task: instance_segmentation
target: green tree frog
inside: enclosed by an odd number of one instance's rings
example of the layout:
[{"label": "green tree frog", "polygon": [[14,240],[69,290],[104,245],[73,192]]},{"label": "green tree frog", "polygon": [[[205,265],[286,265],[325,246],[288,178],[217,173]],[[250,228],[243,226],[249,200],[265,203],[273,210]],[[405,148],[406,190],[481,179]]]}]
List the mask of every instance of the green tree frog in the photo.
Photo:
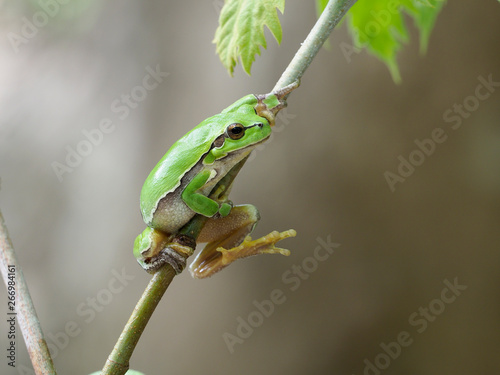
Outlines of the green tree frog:
[{"label": "green tree frog", "polygon": [[[288,256],[289,250],[277,248],[273,244],[282,239],[295,236],[295,230],[290,230],[280,233],[275,231],[254,241],[249,237],[260,217],[257,208],[252,205],[233,205],[228,198],[230,187],[223,193],[218,195],[214,190],[218,182],[229,173],[236,173],[254,148],[269,138],[278,112],[286,106],[286,96],[300,84],[296,82],[278,91],[263,95],[247,95],[235,102],[220,113],[205,120],[173,144],[147,177],[140,195],[140,208],[147,227],[136,239],[134,245],[134,255],[141,266],[151,274],[166,263],[170,263],[176,272],[181,272],[185,265],[185,259],[193,253],[196,242],[208,244],[189,266],[193,277],[201,278],[210,276],[237,259],[264,253],[280,253]],[[179,234],[179,230],[197,214],[208,218],[196,241],[184,235]]]}]

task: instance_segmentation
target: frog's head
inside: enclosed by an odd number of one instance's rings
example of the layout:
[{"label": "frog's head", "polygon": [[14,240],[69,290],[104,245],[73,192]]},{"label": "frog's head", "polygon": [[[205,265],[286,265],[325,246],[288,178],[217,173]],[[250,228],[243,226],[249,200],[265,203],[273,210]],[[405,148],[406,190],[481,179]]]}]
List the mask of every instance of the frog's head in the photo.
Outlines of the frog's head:
[{"label": "frog's head", "polygon": [[219,116],[222,126],[219,130],[223,133],[215,139],[212,145],[213,146],[203,162],[206,164],[210,164],[214,161],[233,153],[236,155],[245,150],[249,152],[258,144],[268,139],[271,133],[271,128],[267,118],[257,115],[253,105],[249,104],[244,104],[232,111],[223,113]]},{"label": "frog's head", "polygon": [[257,101],[255,108],[256,113],[260,116],[266,118],[271,126],[275,126],[275,120],[276,116],[279,111],[287,106],[286,99],[289,94],[296,88],[301,84],[298,80],[291,84],[286,86],[281,89],[267,94],[261,95],[256,95]]},{"label": "frog's head", "polygon": [[211,150],[204,160],[204,164],[209,164],[232,153],[238,153],[244,150],[249,152],[258,144],[266,140],[271,135],[271,127],[275,125],[275,119],[277,114],[281,109],[286,107],[286,98],[290,92],[299,86],[299,80],[290,85],[268,94],[260,95],[247,95],[226,108],[218,117],[218,121],[220,124],[219,130],[223,130],[223,134],[217,137],[213,142]]}]

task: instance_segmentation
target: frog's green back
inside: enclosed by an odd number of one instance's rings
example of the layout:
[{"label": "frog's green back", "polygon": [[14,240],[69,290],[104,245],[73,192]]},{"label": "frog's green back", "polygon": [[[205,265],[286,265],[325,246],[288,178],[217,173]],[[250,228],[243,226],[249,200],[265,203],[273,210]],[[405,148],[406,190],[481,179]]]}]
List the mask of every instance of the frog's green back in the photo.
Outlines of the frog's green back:
[{"label": "frog's green back", "polygon": [[201,159],[202,155],[208,152],[214,140],[224,132],[225,128],[234,118],[234,112],[244,105],[247,104],[255,105],[257,101],[255,95],[247,95],[231,105],[222,112],[205,120],[198,125],[177,141],[172,146],[153,169],[146,180],[141,192],[140,203],[142,215],[146,224],[151,224],[153,213],[156,208],[157,202],[169,193],[175,190],[180,184],[181,178]]}]

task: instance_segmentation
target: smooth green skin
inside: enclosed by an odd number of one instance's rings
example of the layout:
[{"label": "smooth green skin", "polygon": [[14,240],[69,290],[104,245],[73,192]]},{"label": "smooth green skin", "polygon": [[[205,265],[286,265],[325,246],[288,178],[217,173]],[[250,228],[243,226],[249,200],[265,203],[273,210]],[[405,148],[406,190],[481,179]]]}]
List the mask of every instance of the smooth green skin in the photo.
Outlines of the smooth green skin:
[{"label": "smooth green skin", "polygon": [[[227,127],[233,123],[239,123],[245,126],[249,126],[258,123],[266,124],[268,130],[261,135],[255,134],[251,136],[253,132],[246,132],[244,137],[235,141],[228,138],[221,149],[214,149],[205,157],[206,162],[213,162],[213,159],[219,159],[229,152],[244,148],[269,136],[271,130],[266,119],[255,114],[254,107],[257,103],[255,95],[247,95],[218,114],[203,121],[175,143],[171,147],[150,173],[144,184],[141,194],[140,201],[141,211],[146,224],[150,225],[156,212],[159,201],[169,193],[174,191],[181,183],[182,177],[202,159],[203,155],[207,153],[215,139],[224,133]],[[190,200],[186,195],[183,200]]]},{"label": "smooth green skin", "polygon": [[[179,196],[191,211],[185,212],[185,217],[177,218],[179,229],[191,219],[194,212],[208,217],[212,217],[217,214],[224,217],[230,214],[231,205],[225,202],[219,203],[200,193],[201,190],[216,172],[212,167],[216,160],[225,165],[226,174],[237,162],[225,157],[252,147],[268,138],[271,132],[271,128],[267,119],[256,114],[255,107],[258,102],[255,95],[246,95],[218,114],[203,121],[175,143],[152,170],[145,182],[141,192],[140,205],[143,218],[148,227],[136,238],[134,246],[134,254],[141,266],[147,269],[144,259],[144,254],[159,242],[164,242],[164,238],[158,239],[158,233],[153,223],[154,219],[159,212],[159,202],[170,193],[176,194],[178,188],[183,190]],[[227,127],[235,123],[241,124],[246,128],[244,136],[240,139],[234,140],[226,136],[223,145],[219,147],[212,147],[214,141],[226,132]],[[188,180],[184,178],[201,160],[203,164],[203,169]],[[269,108],[279,104],[279,100],[273,95],[269,95],[264,102]],[[165,233],[165,237],[176,233]]]}]

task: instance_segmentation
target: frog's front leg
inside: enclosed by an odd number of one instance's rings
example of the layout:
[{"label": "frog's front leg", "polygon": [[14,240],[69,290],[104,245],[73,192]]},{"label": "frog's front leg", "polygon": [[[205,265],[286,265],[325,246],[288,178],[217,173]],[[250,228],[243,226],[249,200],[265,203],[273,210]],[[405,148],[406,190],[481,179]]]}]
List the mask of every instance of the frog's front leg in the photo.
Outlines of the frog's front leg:
[{"label": "frog's front leg", "polygon": [[207,217],[211,217],[218,213],[222,216],[228,215],[231,209],[231,205],[227,202],[219,203],[200,193],[201,189],[205,187],[212,176],[212,174],[216,174],[215,170],[206,169],[195,176],[184,189],[182,193],[182,199],[191,210],[199,214],[201,214]]},{"label": "frog's front leg", "polygon": [[267,253],[268,254],[279,253],[283,255],[289,255],[289,250],[274,247],[276,242],[285,238],[293,237],[297,234],[294,230],[290,230],[280,233],[275,231],[267,235],[256,240],[252,240],[249,235],[254,228],[259,218],[258,210],[253,205],[240,205],[232,208],[230,212],[227,216],[208,220],[196,241],[201,243],[208,242],[204,249],[197,255],[189,267],[192,276],[196,278],[203,278],[208,277],[219,271],[236,260],[254,255]]}]

